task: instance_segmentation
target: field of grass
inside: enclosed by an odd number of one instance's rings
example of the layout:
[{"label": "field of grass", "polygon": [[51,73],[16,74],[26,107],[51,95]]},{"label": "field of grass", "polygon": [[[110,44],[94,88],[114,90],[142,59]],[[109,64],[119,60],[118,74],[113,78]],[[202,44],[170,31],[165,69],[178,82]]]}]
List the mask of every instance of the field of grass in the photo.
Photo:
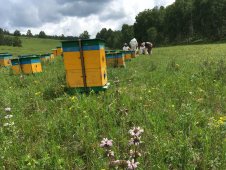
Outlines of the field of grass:
[{"label": "field of grass", "polygon": [[[60,40],[46,39],[38,38],[20,37],[19,37],[22,42],[22,47],[4,46],[0,46],[0,53],[9,52],[7,53],[13,54],[13,57],[17,58],[18,55],[31,55],[33,54],[38,55],[46,53],[51,53],[51,49],[56,49],[56,47],[61,46],[61,44]],[[11,36],[12,38],[15,36]]]},{"label": "field of grass", "polygon": [[[0,67],[0,169],[50,169],[99,170],[108,169],[108,161],[121,160],[130,160],[130,151],[135,149],[142,155],[136,160],[140,163],[137,168],[141,170],[195,169],[199,170],[212,169],[226,169],[226,103],[225,99],[226,93],[226,67],[225,54],[226,44],[206,44],[202,45],[177,46],[153,49],[153,55],[139,55],[130,62],[126,62],[126,68],[108,68],[107,76],[111,86],[107,91],[98,93],[91,92],[87,94],[83,93],[69,94],[67,92],[64,64],[61,56],[42,64],[43,74],[34,76],[30,75],[21,76],[11,74],[11,68]],[[131,136],[129,131],[133,126],[143,129],[139,146],[130,145]],[[113,140],[110,150],[114,151],[114,156],[107,158],[103,158],[104,149],[99,146],[104,137]],[[120,81],[118,87],[114,83],[117,76]],[[11,108],[11,112],[6,112],[4,108]],[[9,119],[4,118],[8,115],[14,115]],[[121,92],[117,98],[117,88]],[[14,121],[14,125],[8,126],[4,123],[12,124]]]}]

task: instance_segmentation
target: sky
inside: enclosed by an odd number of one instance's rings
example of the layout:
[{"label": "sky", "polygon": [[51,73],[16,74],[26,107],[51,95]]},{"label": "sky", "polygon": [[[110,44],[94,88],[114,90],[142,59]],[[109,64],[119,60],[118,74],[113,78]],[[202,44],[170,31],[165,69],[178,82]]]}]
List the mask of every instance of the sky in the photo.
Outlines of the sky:
[{"label": "sky", "polygon": [[91,36],[91,38],[95,38],[97,33],[103,28],[115,30],[121,30],[123,24],[127,24],[131,25],[135,22],[135,18],[138,14],[146,9],[151,9],[157,6],[166,6],[172,4],[176,0],[0,0],[0,4],[1,8],[0,13],[0,28],[8,30],[12,34],[15,30],[19,30],[22,34],[26,34],[27,30],[31,30],[32,34],[39,34],[40,31],[44,31],[48,35],[60,35],[64,34],[64,36],[78,36],[86,30],[88,31]]}]

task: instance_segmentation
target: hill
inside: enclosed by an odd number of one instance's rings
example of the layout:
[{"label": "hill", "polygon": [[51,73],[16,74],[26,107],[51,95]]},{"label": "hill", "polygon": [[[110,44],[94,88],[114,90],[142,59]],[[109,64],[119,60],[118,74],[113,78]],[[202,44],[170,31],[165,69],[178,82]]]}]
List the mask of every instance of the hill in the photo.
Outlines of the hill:
[{"label": "hill", "polygon": [[[18,55],[31,54],[35,54],[37,55],[45,53],[50,53],[51,51],[51,49],[55,49],[57,46],[61,46],[61,44],[59,40],[48,39],[36,38],[23,37],[19,37],[22,42],[22,47],[4,46],[0,46],[0,53],[5,52],[9,52],[7,53],[13,54],[13,57],[17,57]],[[11,37],[13,37],[12,35]]]}]

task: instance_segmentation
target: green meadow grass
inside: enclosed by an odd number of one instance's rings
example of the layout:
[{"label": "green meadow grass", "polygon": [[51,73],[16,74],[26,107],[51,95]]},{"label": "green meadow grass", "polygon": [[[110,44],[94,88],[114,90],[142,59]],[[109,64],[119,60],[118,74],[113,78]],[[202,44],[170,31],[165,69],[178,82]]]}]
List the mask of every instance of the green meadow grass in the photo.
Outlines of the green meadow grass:
[{"label": "green meadow grass", "polygon": [[[126,68],[108,68],[107,76],[111,86],[107,91],[97,93],[91,92],[86,94],[82,93],[68,94],[67,92],[64,66],[62,57],[58,57],[46,62],[42,62],[43,75],[27,75],[23,78],[18,75],[13,75],[11,68],[0,67],[0,169],[53,169],[98,170],[107,169],[108,158],[102,159],[104,150],[99,145],[103,138],[113,139],[112,149],[116,157],[108,160],[129,160],[129,151],[134,147],[128,144],[130,139],[129,128],[140,126],[144,131],[141,135],[142,141],[137,149],[142,155],[136,160],[140,163],[137,169],[143,170],[156,169],[162,170],[175,169],[225,169],[226,165],[226,109],[225,96],[226,92],[225,79],[226,70],[225,55],[225,44],[206,44],[204,45],[195,45],[154,48],[152,55],[139,55],[130,62],[126,62]],[[118,88],[120,92],[118,103],[121,111],[118,111],[115,80],[117,76],[120,82]],[[4,126],[6,122],[10,123],[15,122],[13,126]],[[9,120],[4,117],[10,114],[14,116]],[[3,111],[8,107],[12,108],[10,112]],[[128,114],[125,113],[124,109],[128,109]]]},{"label": "green meadow grass", "polygon": [[[0,46],[0,53],[9,52],[7,53],[13,54],[13,57],[16,58],[17,58],[18,55],[31,55],[33,54],[38,55],[46,53],[51,53],[51,49],[56,49],[56,47],[61,46],[61,44],[60,40],[47,39],[39,38],[20,37],[19,37],[22,42],[22,47],[4,46]],[[13,38],[15,36],[9,36]]]}]

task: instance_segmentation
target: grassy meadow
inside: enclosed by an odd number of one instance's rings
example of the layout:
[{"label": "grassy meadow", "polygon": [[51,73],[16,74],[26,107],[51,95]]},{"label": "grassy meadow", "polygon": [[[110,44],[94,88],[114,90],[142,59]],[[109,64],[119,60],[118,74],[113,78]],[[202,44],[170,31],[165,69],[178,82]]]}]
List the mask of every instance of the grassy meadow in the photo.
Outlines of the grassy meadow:
[{"label": "grassy meadow", "polygon": [[[38,38],[20,37],[19,37],[22,42],[22,47],[4,46],[0,46],[0,53],[9,52],[7,53],[13,54],[13,57],[17,58],[18,55],[34,55],[32,54],[38,55],[46,53],[51,53],[51,49],[56,49],[56,47],[61,46],[60,40],[48,39]],[[13,38],[15,36],[9,36]]]},{"label": "grassy meadow", "polygon": [[[0,169],[46,169],[50,170],[61,169],[88,170],[108,170],[108,161],[119,160],[130,160],[130,151],[135,149],[142,155],[136,160],[140,163],[136,169],[143,170],[186,170],[225,169],[226,165],[226,88],[225,83],[226,67],[225,54],[226,44],[187,45],[170,47],[154,48],[152,55],[139,55],[130,62],[126,62],[126,68],[108,68],[107,76],[111,86],[106,92],[97,92],[68,94],[63,60],[60,56],[42,63],[43,74],[34,76],[30,75],[21,76],[13,75],[10,67],[0,67]],[[28,54],[49,52],[53,48],[61,44],[54,40],[35,39],[37,44],[24,45],[21,49],[10,47],[0,47],[7,52],[15,54],[28,53]],[[134,126],[143,129],[139,146],[135,147],[129,144],[131,137],[129,131]],[[99,146],[103,138],[113,139],[113,143],[110,149],[115,152],[112,158],[103,158],[104,149]],[[117,87],[114,82],[117,76],[120,82]],[[8,115],[14,115],[9,119],[4,118]],[[12,108],[7,113],[4,108]],[[121,91],[117,97],[116,90]],[[28,41],[25,37],[22,42]],[[7,122],[12,126],[6,126]]]}]

